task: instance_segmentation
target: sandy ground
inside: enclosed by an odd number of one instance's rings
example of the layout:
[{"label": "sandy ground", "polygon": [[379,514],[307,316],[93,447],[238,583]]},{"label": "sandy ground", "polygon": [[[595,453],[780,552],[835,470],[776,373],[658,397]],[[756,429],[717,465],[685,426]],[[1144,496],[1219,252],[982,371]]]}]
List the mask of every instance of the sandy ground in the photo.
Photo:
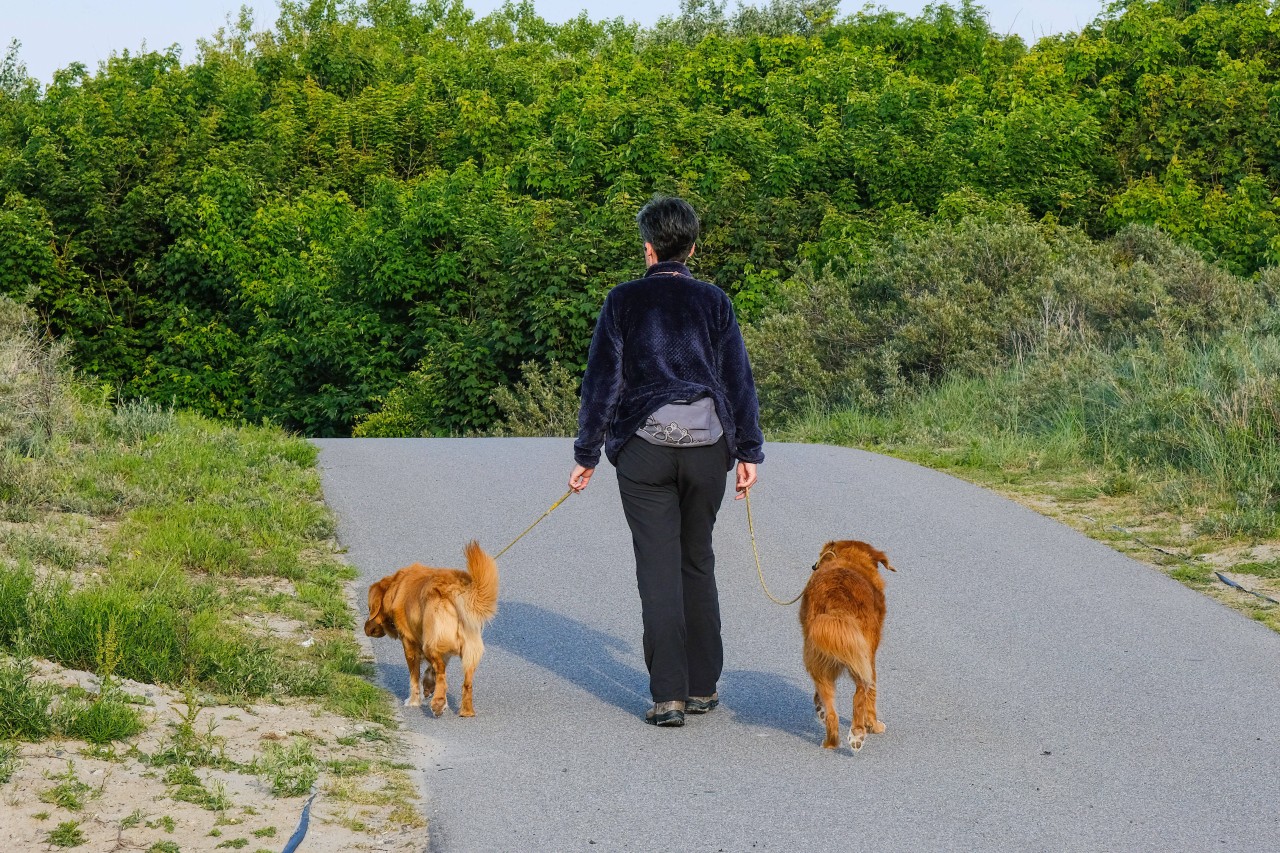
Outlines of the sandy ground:
[{"label": "sandy ground", "polygon": [[[148,728],[128,744],[117,744],[108,752],[77,740],[59,740],[19,744],[19,766],[9,783],[0,786],[0,849],[15,851],[59,850],[47,839],[60,824],[77,820],[85,841],[75,849],[87,851],[213,851],[217,850],[280,851],[297,828],[306,796],[275,796],[266,773],[255,774],[251,765],[271,743],[287,746],[305,740],[321,765],[308,833],[299,853],[327,853],[341,851],[422,851],[428,844],[420,793],[413,782],[430,758],[425,744],[414,743],[414,734],[341,717],[304,703],[200,707],[191,728],[231,769],[199,767],[194,770],[208,792],[225,794],[222,809],[176,800],[177,787],[166,783],[167,766],[152,766],[145,760],[170,746],[188,710],[183,694],[154,686],[125,681],[124,692],[143,699]],[[37,680],[97,691],[97,676],[39,661]],[[73,778],[82,783],[83,804],[79,811],[50,802],[52,789]]]}]

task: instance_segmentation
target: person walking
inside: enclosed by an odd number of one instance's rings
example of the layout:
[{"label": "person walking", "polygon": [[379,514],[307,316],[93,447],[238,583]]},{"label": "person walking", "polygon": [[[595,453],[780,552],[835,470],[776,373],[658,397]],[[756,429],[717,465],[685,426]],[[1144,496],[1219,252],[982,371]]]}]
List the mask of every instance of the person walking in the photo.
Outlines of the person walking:
[{"label": "person walking", "polygon": [[745,346],[728,294],[714,285],[693,278],[686,264],[695,252],[700,225],[693,207],[681,198],[656,196],[636,215],[648,270],[643,278],[618,285],[607,295],[596,323],[582,385],[578,430],[569,485],[577,493],[586,488],[599,462],[601,445],[616,470],[623,508],[632,536],[643,628],[643,648],[653,702],[645,721],[660,726],[682,726],[687,713],[706,713],[717,706],[723,654],[712,532],[726,486],[726,472],[736,467],[736,499],[741,499],[757,480],[757,466],[764,458],[757,395]]}]

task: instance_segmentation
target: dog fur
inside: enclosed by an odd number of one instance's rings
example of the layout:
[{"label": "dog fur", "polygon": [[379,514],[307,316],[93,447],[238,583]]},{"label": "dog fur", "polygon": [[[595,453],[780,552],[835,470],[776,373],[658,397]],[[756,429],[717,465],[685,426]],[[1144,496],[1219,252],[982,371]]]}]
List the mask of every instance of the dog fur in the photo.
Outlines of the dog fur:
[{"label": "dog fur", "polygon": [[[498,576],[496,562],[473,540],[464,549],[468,570],[428,567],[415,563],[381,579],[370,587],[368,594],[369,617],[364,626],[365,634],[371,637],[389,636],[401,640],[410,677],[410,691],[404,705],[418,707],[428,692],[432,692],[431,711],[439,717],[446,704],[446,665],[451,657],[461,657],[464,671],[459,717],[474,717],[473,694],[473,674],[484,652],[481,627],[497,614]],[[423,662],[427,667],[427,678],[423,681],[420,672]]]},{"label": "dog fur", "polygon": [[856,683],[848,742],[852,749],[861,750],[867,734],[885,732],[885,725],[877,719],[875,657],[879,646],[886,609],[883,580],[877,566],[894,571],[885,554],[865,542],[844,540],[826,542],[803,593],[799,615],[804,639],[804,663],[815,684],[815,713],[827,730],[823,748],[837,749],[839,720],[835,705],[835,680],[846,670]]}]

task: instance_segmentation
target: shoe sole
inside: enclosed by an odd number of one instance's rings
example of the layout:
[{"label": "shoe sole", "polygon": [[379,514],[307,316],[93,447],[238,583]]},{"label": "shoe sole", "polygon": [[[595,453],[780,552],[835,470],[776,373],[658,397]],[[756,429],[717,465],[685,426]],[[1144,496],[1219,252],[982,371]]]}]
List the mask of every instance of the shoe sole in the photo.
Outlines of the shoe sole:
[{"label": "shoe sole", "polygon": [[707,713],[718,706],[718,700],[712,700],[706,703],[687,702],[685,712],[689,714],[703,714]]},{"label": "shoe sole", "polygon": [[647,724],[663,727],[679,727],[684,725],[684,713],[676,711],[654,716],[647,716],[645,720]]}]

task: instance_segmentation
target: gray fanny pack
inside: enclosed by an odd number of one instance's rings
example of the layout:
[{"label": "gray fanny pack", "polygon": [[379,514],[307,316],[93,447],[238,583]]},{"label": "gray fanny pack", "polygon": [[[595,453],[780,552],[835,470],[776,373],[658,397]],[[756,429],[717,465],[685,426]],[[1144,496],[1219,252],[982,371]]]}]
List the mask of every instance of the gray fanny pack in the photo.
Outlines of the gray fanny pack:
[{"label": "gray fanny pack", "polygon": [[715,409],[712,397],[704,397],[692,402],[676,401],[662,406],[650,415],[643,426],[636,434],[643,439],[655,445],[689,447],[713,444],[721,438],[723,430]]}]

